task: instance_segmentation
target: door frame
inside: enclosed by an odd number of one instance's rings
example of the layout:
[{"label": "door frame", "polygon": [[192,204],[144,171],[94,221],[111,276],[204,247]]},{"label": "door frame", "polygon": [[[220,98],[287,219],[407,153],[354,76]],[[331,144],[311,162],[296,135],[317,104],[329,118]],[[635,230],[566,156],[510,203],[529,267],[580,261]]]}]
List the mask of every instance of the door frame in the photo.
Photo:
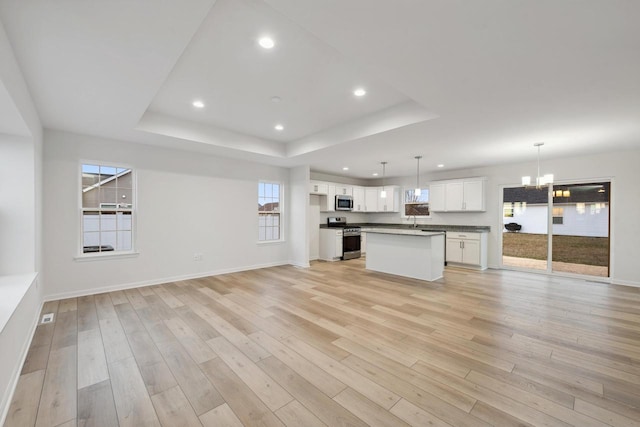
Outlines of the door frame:
[{"label": "door frame", "polygon": [[[503,222],[504,192],[504,188],[522,187],[522,184],[502,184],[498,186],[499,193],[498,198],[499,229],[500,237],[498,247],[498,251],[499,265],[500,269],[550,275],[562,277],[585,279],[591,282],[595,282],[612,283],[614,275],[614,224],[612,220],[614,214],[615,180],[613,177],[601,177],[599,178],[577,179],[569,179],[557,181],[547,187],[548,191],[547,218],[547,234],[548,238],[547,257],[547,268],[544,270],[539,270],[520,267],[506,266],[503,263],[503,239],[504,227]],[[590,182],[601,182],[603,181],[610,182],[609,209],[608,227],[609,233],[609,254],[608,277],[595,276],[564,272],[553,271],[552,261],[553,239],[552,228],[553,230],[553,217],[552,213],[553,205],[552,189],[554,185],[586,184]]]}]

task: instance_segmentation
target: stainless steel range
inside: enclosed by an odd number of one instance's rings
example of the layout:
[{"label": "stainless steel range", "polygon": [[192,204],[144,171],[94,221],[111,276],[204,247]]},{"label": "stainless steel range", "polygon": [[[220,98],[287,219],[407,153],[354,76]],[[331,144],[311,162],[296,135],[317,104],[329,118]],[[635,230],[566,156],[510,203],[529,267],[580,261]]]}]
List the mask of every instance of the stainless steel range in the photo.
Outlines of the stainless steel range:
[{"label": "stainless steel range", "polygon": [[330,227],[343,228],[342,250],[343,248],[342,257],[343,260],[353,259],[361,257],[361,228],[358,226],[353,226],[347,225],[346,217],[329,217],[327,220],[327,226]]}]

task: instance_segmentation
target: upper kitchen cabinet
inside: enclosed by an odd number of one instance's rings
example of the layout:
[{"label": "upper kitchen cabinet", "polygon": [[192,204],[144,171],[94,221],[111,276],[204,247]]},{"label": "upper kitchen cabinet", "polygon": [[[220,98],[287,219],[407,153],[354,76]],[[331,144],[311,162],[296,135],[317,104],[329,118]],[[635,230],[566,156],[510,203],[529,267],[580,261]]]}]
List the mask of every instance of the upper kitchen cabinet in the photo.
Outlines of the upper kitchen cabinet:
[{"label": "upper kitchen cabinet", "polygon": [[378,187],[365,187],[365,203],[364,212],[378,212]]},{"label": "upper kitchen cabinet", "polygon": [[485,196],[486,178],[481,177],[432,182],[430,186],[430,208],[432,212],[478,212],[485,211]]},{"label": "upper kitchen cabinet", "polygon": [[365,187],[355,186],[353,188],[353,212],[365,212]]},{"label": "upper kitchen cabinet", "polygon": [[338,195],[342,195],[353,196],[353,187],[348,185],[336,184],[335,187],[335,194]]},{"label": "upper kitchen cabinet", "polygon": [[377,210],[380,212],[399,212],[399,187],[395,186],[385,186],[384,189],[386,193],[386,197],[382,197],[382,187],[378,188],[378,193],[377,191],[378,199]]},{"label": "upper kitchen cabinet", "polygon": [[320,212],[335,212],[335,204],[336,188],[334,184],[329,184],[327,189],[327,193],[326,197],[320,197]]},{"label": "upper kitchen cabinet", "polygon": [[315,181],[311,181],[310,184],[310,188],[309,192],[310,194],[321,195],[327,195],[328,191],[328,187],[329,185],[330,184],[321,182]]}]

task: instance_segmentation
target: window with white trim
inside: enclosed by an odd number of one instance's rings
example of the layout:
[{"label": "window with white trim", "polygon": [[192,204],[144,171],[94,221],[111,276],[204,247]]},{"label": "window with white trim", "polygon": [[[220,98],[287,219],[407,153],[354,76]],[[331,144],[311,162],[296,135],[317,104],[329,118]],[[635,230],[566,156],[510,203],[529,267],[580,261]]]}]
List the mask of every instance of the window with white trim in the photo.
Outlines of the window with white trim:
[{"label": "window with white trim", "polygon": [[115,166],[92,164],[82,164],[81,171],[81,200],[82,219],[81,223],[82,241],[82,253],[103,253],[126,252],[133,250],[133,205],[134,185],[133,172],[130,168]]},{"label": "window with white trim", "polygon": [[280,207],[281,197],[281,184],[273,182],[264,182],[260,181],[258,185],[258,221],[259,241],[276,241],[281,239],[281,211]]},{"label": "window with white trim", "polygon": [[420,194],[416,196],[414,187],[411,189],[405,190],[404,195],[404,214],[406,217],[413,216],[430,216],[429,205],[429,188],[424,188],[420,189]]}]

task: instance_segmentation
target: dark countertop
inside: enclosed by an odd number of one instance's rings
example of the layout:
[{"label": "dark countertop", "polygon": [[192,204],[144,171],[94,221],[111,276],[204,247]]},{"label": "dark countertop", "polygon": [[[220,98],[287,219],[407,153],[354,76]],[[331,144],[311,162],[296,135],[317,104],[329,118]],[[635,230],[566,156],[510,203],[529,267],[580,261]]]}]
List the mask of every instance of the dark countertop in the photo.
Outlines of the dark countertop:
[{"label": "dark countertop", "polygon": [[[441,231],[464,232],[479,232],[483,233],[490,232],[490,226],[462,225],[447,225],[425,224],[417,224],[416,229],[422,230]],[[358,226],[364,228],[386,228],[391,229],[395,228],[402,229],[414,229],[413,224],[381,223],[349,223],[350,226]],[[320,224],[319,228],[330,228],[325,224]]]}]

